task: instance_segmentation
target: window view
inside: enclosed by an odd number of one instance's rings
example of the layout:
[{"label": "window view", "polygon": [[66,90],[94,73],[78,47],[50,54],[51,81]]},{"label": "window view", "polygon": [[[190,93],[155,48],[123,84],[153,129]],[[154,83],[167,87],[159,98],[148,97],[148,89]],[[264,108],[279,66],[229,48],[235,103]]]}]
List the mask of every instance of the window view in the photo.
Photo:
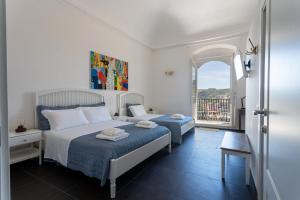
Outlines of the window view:
[{"label": "window view", "polygon": [[226,125],[230,125],[231,119],[231,105],[230,96],[231,92],[230,85],[230,66],[225,63],[217,61],[211,61],[198,68],[197,73],[197,103],[196,118],[198,123],[207,124]]}]

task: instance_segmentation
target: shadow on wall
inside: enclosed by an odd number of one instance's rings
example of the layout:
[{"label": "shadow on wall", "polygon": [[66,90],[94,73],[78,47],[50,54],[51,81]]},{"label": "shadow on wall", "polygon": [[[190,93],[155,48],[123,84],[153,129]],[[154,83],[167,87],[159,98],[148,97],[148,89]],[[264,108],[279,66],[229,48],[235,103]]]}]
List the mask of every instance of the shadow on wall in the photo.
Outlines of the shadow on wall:
[{"label": "shadow on wall", "polygon": [[[215,29],[214,27],[208,28],[208,29],[191,32],[186,28],[186,24],[180,23],[181,19],[177,16],[169,12],[169,5],[165,5],[165,9],[155,16],[157,21],[152,26],[151,31],[148,36],[148,40],[151,41],[153,47],[159,47],[157,48],[164,47],[173,47],[177,45],[197,42],[200,39],[208,39],[221,37],[239,34],[247,31],[247,26],[241,28],[241,25],[237,25],[227,26]],[[236,50],[235,46],[228,47],[228,46],[223,48],[231,49],[233,48]],[[169,30],[173,30],[171,35]],[[149,26],[146,23],[145,26]]]},{"label": "shadow on wall", "polygon": [[[14,113],[14,115],[10,116],[9,123],[10,123],[9,126],[10,129],[15,129],[21,123],[25,125],[25,127],[31,128],[35,125],[31,123],[34,122],[34,117],[35,119],[34,112],[35,114],[34,105],[33,107],[35,100],[35,93],[29,92],[28,93],[24,93],[22,96],[22,103],[17,111],[17,112]],[[27,110],[28,109],[23,109],[28,107],[28,105],[32,106],[32,111],[31,109],[29,113]],[[14,105],[10,105],[8,106],[12,106]]]},{"label": "shadow on wall", "polygon": [[[171,45],[171,41],[176,41],[179,43],[185,41],[178,41],[178,38],[182,38],[186,36],[186,32],[185,32],[183,27],[182,24],[180,24],[178,19],[174,16],[166,12],[160,12],[156,17],[156,21],[157,21],[153,27],[152,26],[152,31],[149,35],[149,41],[154,41],[152,42],[156,45],[153,46],[160,46],[159,44],[162,42],[170,43]],[[171,35],[170,35],[168,30],[171,30],[169,29],[173,30],[173,34]]]}]

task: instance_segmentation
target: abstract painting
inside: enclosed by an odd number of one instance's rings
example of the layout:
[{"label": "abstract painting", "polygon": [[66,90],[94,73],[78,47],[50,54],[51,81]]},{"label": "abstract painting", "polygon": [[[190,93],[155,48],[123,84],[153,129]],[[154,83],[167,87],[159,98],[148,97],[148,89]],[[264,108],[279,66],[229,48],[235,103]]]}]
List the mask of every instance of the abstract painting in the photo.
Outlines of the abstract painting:
[{"label": "abstract painting", "polygon": [[97,53],[91,50],[90,54],[91,80],[91,89],[95,89],[114,90],[128,91],[128,62],[122,61],[118,59]]}]

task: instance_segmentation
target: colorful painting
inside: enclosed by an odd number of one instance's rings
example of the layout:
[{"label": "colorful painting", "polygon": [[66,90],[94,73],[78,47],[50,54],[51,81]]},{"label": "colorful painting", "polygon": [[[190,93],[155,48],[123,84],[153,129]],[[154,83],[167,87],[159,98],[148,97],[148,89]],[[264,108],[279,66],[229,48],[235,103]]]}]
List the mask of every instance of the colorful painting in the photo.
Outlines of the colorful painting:
[{"label": "colorful painting", "polygon": [[107,56],[92,51],[90,52],[91,74],[91,88],[94,89],[115,90],[128,91],[128,62],[122,61],[118,59]]}]

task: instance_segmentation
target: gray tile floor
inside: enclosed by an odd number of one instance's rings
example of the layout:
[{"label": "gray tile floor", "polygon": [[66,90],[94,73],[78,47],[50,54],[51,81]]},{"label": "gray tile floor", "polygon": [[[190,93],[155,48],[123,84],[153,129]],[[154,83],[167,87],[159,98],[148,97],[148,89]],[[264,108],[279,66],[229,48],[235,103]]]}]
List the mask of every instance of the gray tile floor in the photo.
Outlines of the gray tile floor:
[{"label": "gray tile floor", "polygon": [[[189,133],[185,135],[182,145],[173,147],[173,151],[170,155],[166,149],[159,152],[122,176],[117,181],[117,199],[140,200],[223,200],[256,200],[256,193],[252,180],[250,187],[245,186],[244,167],[244,160],[234,156],[230,156],[227,162],[225,183],[220,178],[220,152],[219,148],[225,131],[215,131],[197,128],[195,133]],[[33,200],[64,200],[73,199],[94,200],[109,199],[109,186],[107,183],[102,189],[98,180],[91,178],[52,163],[45,163],[41,166],[38,166],[37,159],[16,164],[11,167],[12,200],[28,199]]]}]

